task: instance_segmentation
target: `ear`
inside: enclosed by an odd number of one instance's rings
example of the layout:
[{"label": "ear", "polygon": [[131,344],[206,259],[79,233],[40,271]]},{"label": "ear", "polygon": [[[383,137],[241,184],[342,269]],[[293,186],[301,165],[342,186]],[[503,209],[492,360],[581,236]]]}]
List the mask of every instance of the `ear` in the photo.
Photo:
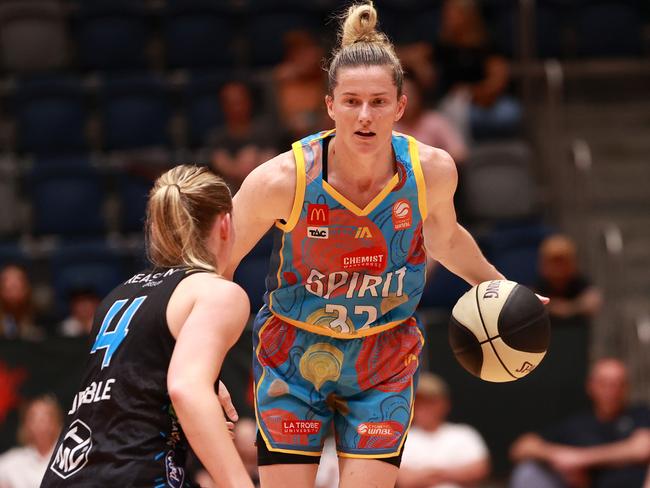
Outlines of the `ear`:
[{"label": "ear", "polygon": [[398,99],[397,110],[394,121],[396,122],[400,120],[402,117],[406,108],[408,99],[406,95],[402,94]]},{"label": "ear", "polygon": [[232,218],[230,212],[220,216],[219,229],[219,236],[222,241],[226,241],[230,238],[232,231]]},{"label": "ear", "polygon": [[327,109],[328,114],[330,118],[334,121],[336,121],[334,112],[333,107],[333,101],[334,103],[333,96],[332,96],[328,94],[328,95],[325,96],[325,102]]}]

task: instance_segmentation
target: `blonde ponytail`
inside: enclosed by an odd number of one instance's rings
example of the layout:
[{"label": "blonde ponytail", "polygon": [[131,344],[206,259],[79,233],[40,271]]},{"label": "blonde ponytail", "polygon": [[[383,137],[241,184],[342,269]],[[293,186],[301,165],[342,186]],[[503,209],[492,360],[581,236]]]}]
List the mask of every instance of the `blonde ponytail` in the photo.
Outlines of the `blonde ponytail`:
[{"label": "blonde ponytail", "polygon": [[334,51],[328,71],[328,83],[330,96],[337,84],[338,70],[345,67],[368,66],[387,66],[391,68],[393,73],[393,80],[398,90],[398,96],[402,94],[403,72],[400,61],[397,57],[393,46],[386,35],[376,29],[378,19],[377,12],[372,2],[351,5],[342,20],[339,36],[340,47]]},{"label": "blonde ponytail", "polygon": [[150,193],[147,208],[146,226],[147,252],[149,260],[157,267],[167,267],[184,265],[216,271],[216,264],[212,253],[207,247],[207,239],[215,219],[220,214],[231,212],[232,204],[230,190],[224,181],[205,167],[186,165],[180,165],[166,172],[157,179]]}]

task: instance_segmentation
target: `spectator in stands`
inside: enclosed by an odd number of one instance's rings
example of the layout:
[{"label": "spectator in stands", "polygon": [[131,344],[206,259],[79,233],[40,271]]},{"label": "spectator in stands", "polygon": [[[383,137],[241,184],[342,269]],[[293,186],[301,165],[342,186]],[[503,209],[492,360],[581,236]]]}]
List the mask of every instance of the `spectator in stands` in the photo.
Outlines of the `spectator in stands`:
[{"label": "spectator in stands", "polygon": [[440,377],[424,371],[420,377],[416,392],[413,420],[413,425],[406,440],[397,486],[401,488],[427,488],[434,487],[447,488],[473,486],[486,479],[490,472],[489,454],[486,446],[478,431],[467,425],[451,423],[446,420],[451,407],[447,385]]},{"label": "spectator in stands", "polygon": [[394,126],[395,130],[409,134],[421,142],[447,151],[457,164],[463,162],[467,156],[467,148],[461,134],[444,116],[435,110],[425,109],[422,98],[422,91],[417,81],[410,77],[405,77],[403,84],[403,92],[407,95],[408,102],[403,116]]},{"label": "spectator in stands", "polygon": [[35,313],[32,298],[32,291],[28,275],[25,269],[15,264],[9,264],[0,270],[0,338],[30,340],[41,340],[44,336],[43,330],[35,325]]},{"label": "spectator in stands", "polygon": [[69,295],[69,305],[70,315],[60,324],[60,335],[67,337],[72,337],[87,336],[91,331],[95,311],[101,300],[100,296],[93,288],[87,287],[72,289]]},{"label": "spectator in stands", "polygon": [[323,50],[311,33],[307,31],[298,30],[289,32],[284,36],[285,55],[281,64],[276,67],[274,74],[278,107],[281,120],[292,142],[308,134],[332,125],[332,121],[327,116],[323,99],[326,88],[326,73],[322,68]]},{"label": "spectator in stands", "polygon": [[545,239],[540,246],[539,257],[539,270],[540,280],[536,287],[536,291],[540,294],[548,297],[552,300],[547,306],[550,315],[555,325],[562,322],[573,323],[585,323],[600,310],[602,303],[601,292],[594,286],[579,271],[577,262],[576,247],[572,240],[562,235],[554,235]]},{"label": "spectator in stands", "polygon": [[519,104],[511,97],[506,94],[509,82],[509,68],[507,60],[496,52],[492,46],[476,0],[445,0],[443,6],[439,41],[434,45],[433,52],[437,86],[443,99],[441,108],[454,121],[461,132],[470,137],[470,128],[474,130],[487,131],[494,135],[509,134],[517,128],[521,117],[521,109]]},{"label": "spectator in stands", "polygon": [[234,80],[224,84],[219,91],[219,99],[225,118],[225,124],[213,132],[209,137],[207,145],[212,148],[212,168],[227,181],[230,186],[234,189],[238,188],[242,181],[256,166],[269,159],[275,154],[277,146],[276,136],[271,124],[264,123],[254,117],[254,102],[251,88],[243,81]]},{"label": "spectator in stands", "polygon": [[593,365],[588,376],[586,388],[593,406],[591,411],[572,417],[542,433],[526,433],[515,441],[510,452],[512,460],[518,464],[512,476],[511,488],[543,487],[547,488],[580,487],[592,486],[598,488],[630,488],[642,486],[650,458],[650,409],[646,406],[631,407],[628,402],[628,374],[626,366],[618,359],[606,358],[598,361]]},{"label": "spectator in stands", "polygon": [[56,400],[52,397],[46,395],[31,400],[26,406],[22,413],[18,431],[18,440],[22,447],[15,447],[0,456],[0,488],[38,488],[46,469],[62,427],[62,412]]}]

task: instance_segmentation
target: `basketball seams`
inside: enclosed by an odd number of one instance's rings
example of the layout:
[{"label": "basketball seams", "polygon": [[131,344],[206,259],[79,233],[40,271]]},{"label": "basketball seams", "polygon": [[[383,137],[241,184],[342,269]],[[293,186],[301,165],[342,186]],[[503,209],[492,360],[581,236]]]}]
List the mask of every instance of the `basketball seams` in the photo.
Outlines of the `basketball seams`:
[{"label": "basketball seams", "polygon": [[476,286],[475,291],[475,298],[478,311],[482,326],[488,339],[487,340],[490,344],[495,356],[506,372],[513,378],[517,379],[517,377],[511,373],[504,363],[492,342],[494,338],[490,338],[488,331],[483,318],[483,315],[479,298],[479,290],[480,286]]}]

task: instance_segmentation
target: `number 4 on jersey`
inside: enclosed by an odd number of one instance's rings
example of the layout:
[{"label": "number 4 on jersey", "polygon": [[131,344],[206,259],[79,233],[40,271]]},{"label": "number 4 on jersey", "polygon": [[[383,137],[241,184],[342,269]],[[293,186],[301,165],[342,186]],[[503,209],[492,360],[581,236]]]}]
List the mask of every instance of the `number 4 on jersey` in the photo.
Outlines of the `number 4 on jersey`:
[{"label": "number 4 on jersey", "polygon": [[135,299],[129,306],[121,316],[116,326],[112,331],[108,332],[107,331],[116,316],[129,300],[121,300],[117,301],[112,305],[104,318],[98,334],[90,352],[92,354],[101,349],[105,349],[101,370],[109,365],[112,357],[126,336],[129,330],[129,325],[135,313],[147,297],[143,296]]}]

